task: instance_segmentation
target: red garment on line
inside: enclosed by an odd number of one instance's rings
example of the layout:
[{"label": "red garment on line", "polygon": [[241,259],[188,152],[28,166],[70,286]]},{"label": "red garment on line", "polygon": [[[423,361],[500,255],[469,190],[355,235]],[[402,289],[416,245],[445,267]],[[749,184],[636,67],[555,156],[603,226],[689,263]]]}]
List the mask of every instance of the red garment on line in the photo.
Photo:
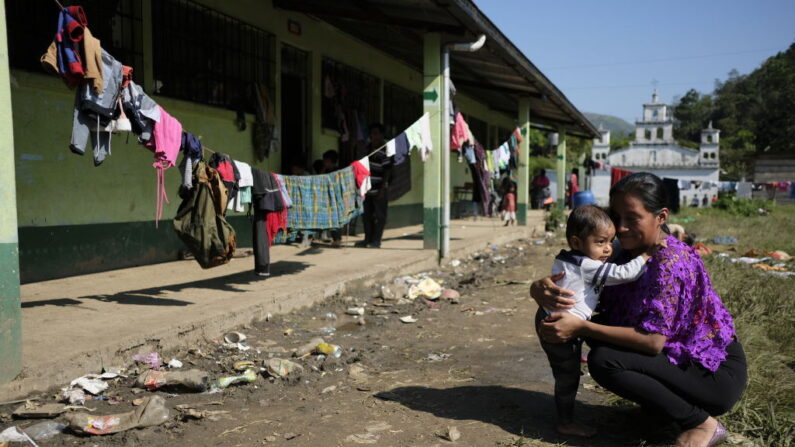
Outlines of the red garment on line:
[{"label": "red garment on line", "polygon": [[630,171],[625,170],[613,167],[612,169],[611,167],[611,187],[617,183],[620,179],[629,175],[633,173]]},{"label": "red garment on line", "polygon": [[462,115],[460,112],[456,114],[454,126],[451,130],[450,139],[450,150],[452,151],[461,149],[464,143],[469,140],[469,128]]},{"label": "red garment on line", "polygon": [[[271,246],[279,230],[287,231],[288,215],[288,209],[285,205],[281,211],[266,213],[265,227],[268,238],[268,244]],[[279,192],[282,198],[282,202],[284,203],[284,197],[281,191],[281,183],[278,177],[274,176],[274,179],[279,186]]]},{"label": "red garment on line", "polygon": [[219,163],[216,169],[220,176],[223,182],[235,182],[234,169],[231,163],[226,161],[224,161]]},{"label": "red garment on line", "polygon": [[358,160],[350,163],[354,170],[355,179],[357,188],[360,188],[364,180],[371,175],[370,171],[366,168]]}]

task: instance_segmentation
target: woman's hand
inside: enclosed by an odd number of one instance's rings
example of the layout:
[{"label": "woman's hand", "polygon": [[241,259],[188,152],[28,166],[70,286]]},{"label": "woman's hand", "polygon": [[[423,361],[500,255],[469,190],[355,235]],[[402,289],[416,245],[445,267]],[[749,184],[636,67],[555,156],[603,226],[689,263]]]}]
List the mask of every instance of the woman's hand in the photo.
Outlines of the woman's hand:
[{"label": "woman's hand", "polygon": [[586,321],[570,313],[553,313],[545,318],[541,323],[540,333],[543,341],[550,343],[561,343],[566,342],[578,336],[580,330]]},{"label": "woman's hand", "polygon": [[575,303],[570,297],[574,295],[572,291],[561,288],[554,283],[564,278],[565,272],[543,278],[532,283],[530,289],[530,296],[537,302],[540,307],[550,311],[561,311],[573,308]]}]

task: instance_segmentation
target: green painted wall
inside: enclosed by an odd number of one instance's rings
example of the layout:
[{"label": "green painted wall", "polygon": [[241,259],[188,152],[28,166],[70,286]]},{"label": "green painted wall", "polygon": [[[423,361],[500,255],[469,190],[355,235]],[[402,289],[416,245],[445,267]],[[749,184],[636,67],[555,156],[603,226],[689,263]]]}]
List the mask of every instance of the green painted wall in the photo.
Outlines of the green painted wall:
[{"label": "green painted wall", "polygon": [[14,143],[12,123],[12,108],[9,84],[9,76],[5,10],[5,5],[3,2],[0,6],[0,207],[3,211],[0,215],[0,384],[12,379],[20,372],[22,363],[21,320],[17,224],[16,219],[15,176],[13,160],[14,156]]},{"label": "green painted wall", "polygon": [[[43,74],[12,70],[11,92],[13,103],[16,179],[22,280],[29,281],[174,259],[179,245],[173,236],[170,221],[180,203],[176,193],[181,177],[175,167],[166,172],[166,186],[171,202],[164,207],[164,219],[159,228],[155,228],[155,171],[152,167],[152,154],[134,141],[134,136],[120,135],[113,138],[111,156],[99,167],[94,167],[90,155],[78,156],[69,152],[74,92],[67,89],[60,80]],[[423,75],[372,46],[340,32],[328,24],[313,18],[272,8],[270,3],[257,0],[222,1],[204,0],[204,4],[253,24],[274,34],[277,50],[284,43],[310,52],[310,86],[309,139],[314,157],[319,158],[323,151],[336,146],[337,133],[320,126],[321,77],[320,68],[322,57],[329,57],[419,93],[423,86]],[[264,169],[277,170],[281,163],[281,152],[274,153],[265,163],[253,164],[250,129],[240,133],[235,126],[235,112],[153,95],[154,99],[180,121],[186,129],[200,136],[205,145]],[[415,153],[412,165],[412,191],[393,203],[394,209],[409,209],[423,203],[423,165]],[[515,119],[497,113],[460,94],[457,101],[465,111],[489,123],[510,127]],[[453,185],[462,185],[469,176],[464,166],[453,162]],[[277,126],[279,118],[279,53],[275,53],[276,107]],[[288,18],[301,24],[302,34],[298,36],[286,32]],[[246,236],[240,240],[250,240],[244,218],[232,217],[232,221]],[[148,84],[152,79],[150,65],[143,70]],[[150,35],[145,35],[145,47],[152,44]],[[150,0],[144,0],[145,11],[149,10]],[[419,223],[420,213],[416,213],[414,223]],[[144,61],[152,61],[147,53]]]}]

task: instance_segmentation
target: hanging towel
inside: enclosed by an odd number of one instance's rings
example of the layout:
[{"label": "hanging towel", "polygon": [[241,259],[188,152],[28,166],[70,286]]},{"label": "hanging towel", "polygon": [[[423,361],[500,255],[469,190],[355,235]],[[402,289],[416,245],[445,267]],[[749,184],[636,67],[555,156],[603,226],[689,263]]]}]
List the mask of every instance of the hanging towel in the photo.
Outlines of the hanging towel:
[{"label": "hanging towel", "polygon": [[164,109],[160,108],[160,121],[154,123],[153,138],[145,146],[153,151],[158,162],[167,167],[174,166],[182,143],[182,126],[180,122],[167,113]]},{"label": "hanging towel", "polygon": [[396,138],[387,142],[386,145],[385,151],[387,156],[395,156],[396,152]]},{"label": "hanging towel", "polygon": [[280,191],[281,193],[285,208],[290,208],[293,206],[291,198],[288,193],[285,184],[284,177],[278,174],[274,174],[279,184]]},{"label": "hanging towel", "polygon": [[239,173],[240,177],[238,184],[239,191],[234,200],[230,200],[227,209],[230,210],[234,210],[237,212],[241,212],[245,211],[244,205],[251,203],[253,180],[252,170],[250,165],[244,162],[233,160],[234,166]]},{"label": "hanging towel", "polygon": [[[405,131],[409,146],[409,149],[416,148],[420,153],[422,160],[426,162],[428,154],[432,151],[433,147],[430,132],[430,127],[429,114],[426,113],[408,128]],[[396,146],[396,152],[398,149]]]},{"label": "hanging towel", "polygon": [[348,167],[328,174],[311,176],[281,176],[294,205],[288,211],[288,225],[291,230],[313,230],[341,228],[353,218],[362,213],[361,201],[355,179],[353,166]]},{"label": "hanging towel", "polygon": [[455,117],[455,121],[450,134],[450,150],[460,150],[467,141],[468,143],[470,132],[468,125],[464,119],[462,114],[458,112]]}]

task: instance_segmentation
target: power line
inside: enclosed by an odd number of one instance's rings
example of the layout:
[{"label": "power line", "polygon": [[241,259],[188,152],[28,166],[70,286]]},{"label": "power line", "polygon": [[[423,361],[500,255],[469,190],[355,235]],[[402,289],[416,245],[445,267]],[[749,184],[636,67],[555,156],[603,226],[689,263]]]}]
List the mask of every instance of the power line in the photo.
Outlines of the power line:
[{"label": "power line", "polygon": [[779,48],[764,48],[760,49],[748,50],[734,52],[716,53],[700,55],[686,56],[646,60],[642,60],[619,62],[597,64],[587,65],[546,68],[545,71],[596,68],[604,67],[627,66],[663,62],[664,62],[699,59],[703,58],[725,56],[730,56],[768,51],[779,50]]},{"label": "power line", "polygon": [[[647,83],[643,84],[633,84],[613,85],[593,86],[571,87],[561,87],[561,90],[565,91],[572,90],[585,90],[608,89],[638,88],[649,88],[650,84]],[[686,85],[690,86],[715,82],[713,81],[694,81],[692,82],[661,83],[656,84],[660,86],[679,86]]]}]

